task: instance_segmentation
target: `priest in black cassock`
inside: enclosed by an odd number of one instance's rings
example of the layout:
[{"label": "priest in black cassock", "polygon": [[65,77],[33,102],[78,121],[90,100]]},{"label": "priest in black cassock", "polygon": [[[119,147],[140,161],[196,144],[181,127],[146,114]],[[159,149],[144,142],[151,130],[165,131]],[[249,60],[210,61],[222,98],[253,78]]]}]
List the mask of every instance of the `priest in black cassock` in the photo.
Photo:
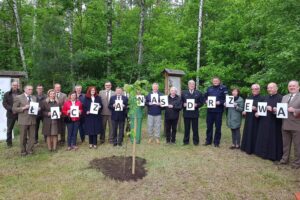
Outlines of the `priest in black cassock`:
[{"label": "priest in black cassock", "polygon": [[281,158],[283,153],[282,134],[281,132],[282,120],[276,117],[276,109],[277,103],[281,103],[282,99],[282,95],[277,94],[278,88],[276,83],[268,83],[267,90],[269,95],[265,97],[265,102],[267,102],[267,116],[256,116],[260,118],[258,129],[257,139],[254,153],[261,158],[268,159],[272,161],[279,161]]},{"label": "priest in black cassock", "polygon": [[248,154],[250,154],[254,153],[256,143],[257,135],[257,131],[259,122],[259,118],[255,117],[255,113],[257,112],[257,106],[258,102],[263,102],[263,97],[260,96],[260,87],[258,84],[254,84],[251,86],[252,94],[246,99],[253,99],[253,103],[252,112],[242,112],[245,117],[245,122],[241,146],[241,150],[247,153]]}]

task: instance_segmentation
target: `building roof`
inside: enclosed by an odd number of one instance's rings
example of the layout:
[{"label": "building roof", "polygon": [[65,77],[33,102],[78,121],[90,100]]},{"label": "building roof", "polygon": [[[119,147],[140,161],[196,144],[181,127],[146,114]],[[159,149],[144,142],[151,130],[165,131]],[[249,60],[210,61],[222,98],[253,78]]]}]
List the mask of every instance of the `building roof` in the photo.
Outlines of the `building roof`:
[{"label": "building roof", "polygon": [[0,77],[8,77],[17,78],[26,77],[26,73],[22,71],[10,71],[0,70]]},{"label": "building roof", "polygon": [[185,75],[185,72],[181,70],[178,70],[165,68],[162,73],[167,73],[169,75],[177,76],[181,76]]}]

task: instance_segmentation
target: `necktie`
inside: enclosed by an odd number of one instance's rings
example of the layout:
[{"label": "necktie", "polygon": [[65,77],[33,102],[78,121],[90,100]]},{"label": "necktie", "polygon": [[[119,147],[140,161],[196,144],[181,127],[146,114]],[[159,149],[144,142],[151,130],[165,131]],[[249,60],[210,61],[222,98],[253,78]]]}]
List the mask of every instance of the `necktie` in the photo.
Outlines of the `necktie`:
[{"label": "necktie", "polygon": [[292,99],[293,97],[293,94],[291,94],[288,100],[288,102],[289,104]]},{"label": "necktie", "polygon": [[109,100],[109,91],[106,91],[106,99],[108,103]]},{"label": "necktie", "polygon": [[28,101],[30,104],[31,100],[31,96],[28,96]]},{"label": "necktie", "polygon": [[56,93],[56,97],[59,98],[59,93]]}]

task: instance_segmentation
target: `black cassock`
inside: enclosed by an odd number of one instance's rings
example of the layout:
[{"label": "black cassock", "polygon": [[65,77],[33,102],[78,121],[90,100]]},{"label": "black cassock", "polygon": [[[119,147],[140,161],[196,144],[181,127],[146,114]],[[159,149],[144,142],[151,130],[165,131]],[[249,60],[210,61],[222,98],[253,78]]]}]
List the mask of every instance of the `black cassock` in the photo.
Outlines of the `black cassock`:
[{"label": "black cassock", "polygon": [[[241,150],[246,152],[246,153],[250,154],[254,153],[257,137],[257,132],[258,126],[260,119],[254,116],[256,112],[252,111],[254,112],[248,112],[246,113],[245,122],[243,133],[241,146]],[[256,95],[256,96],[251,95],[246,99],[253,99],[253,106],[256,106],[257,108],[258,102],[262,102],[265,100],[260,95]]]},{"label": "black cassock", "polygon": [[[255,150],[255,154],[260,157],[274,161],[279,161],[281,158],[283,153],[282,134],[281,132],[282,120],[278,118],[276,118],[276,113],[275,113],[268,111],[266,116],[259,116],[260,120],[258,128],[258,132]],[[272,107],[277,107],[277,103],[281,103],[282,97],[279,93],[275,95],[270,95],[265,98],[265,102],[267,102],[267,105]]]}]

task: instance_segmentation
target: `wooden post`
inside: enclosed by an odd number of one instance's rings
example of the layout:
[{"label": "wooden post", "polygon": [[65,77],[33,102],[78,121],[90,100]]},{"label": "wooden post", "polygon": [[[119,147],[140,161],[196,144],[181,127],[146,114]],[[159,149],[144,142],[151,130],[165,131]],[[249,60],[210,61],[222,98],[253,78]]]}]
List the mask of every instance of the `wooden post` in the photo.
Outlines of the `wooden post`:
[{"label": "wooden post", "polygon": [[132,174],[135,174],[135,165],[136,149],[136,136],[137,130],[136,132],[137,128],[137,116],[135,116],[135,136],[133,138],[133,143],[132,158]]}]

